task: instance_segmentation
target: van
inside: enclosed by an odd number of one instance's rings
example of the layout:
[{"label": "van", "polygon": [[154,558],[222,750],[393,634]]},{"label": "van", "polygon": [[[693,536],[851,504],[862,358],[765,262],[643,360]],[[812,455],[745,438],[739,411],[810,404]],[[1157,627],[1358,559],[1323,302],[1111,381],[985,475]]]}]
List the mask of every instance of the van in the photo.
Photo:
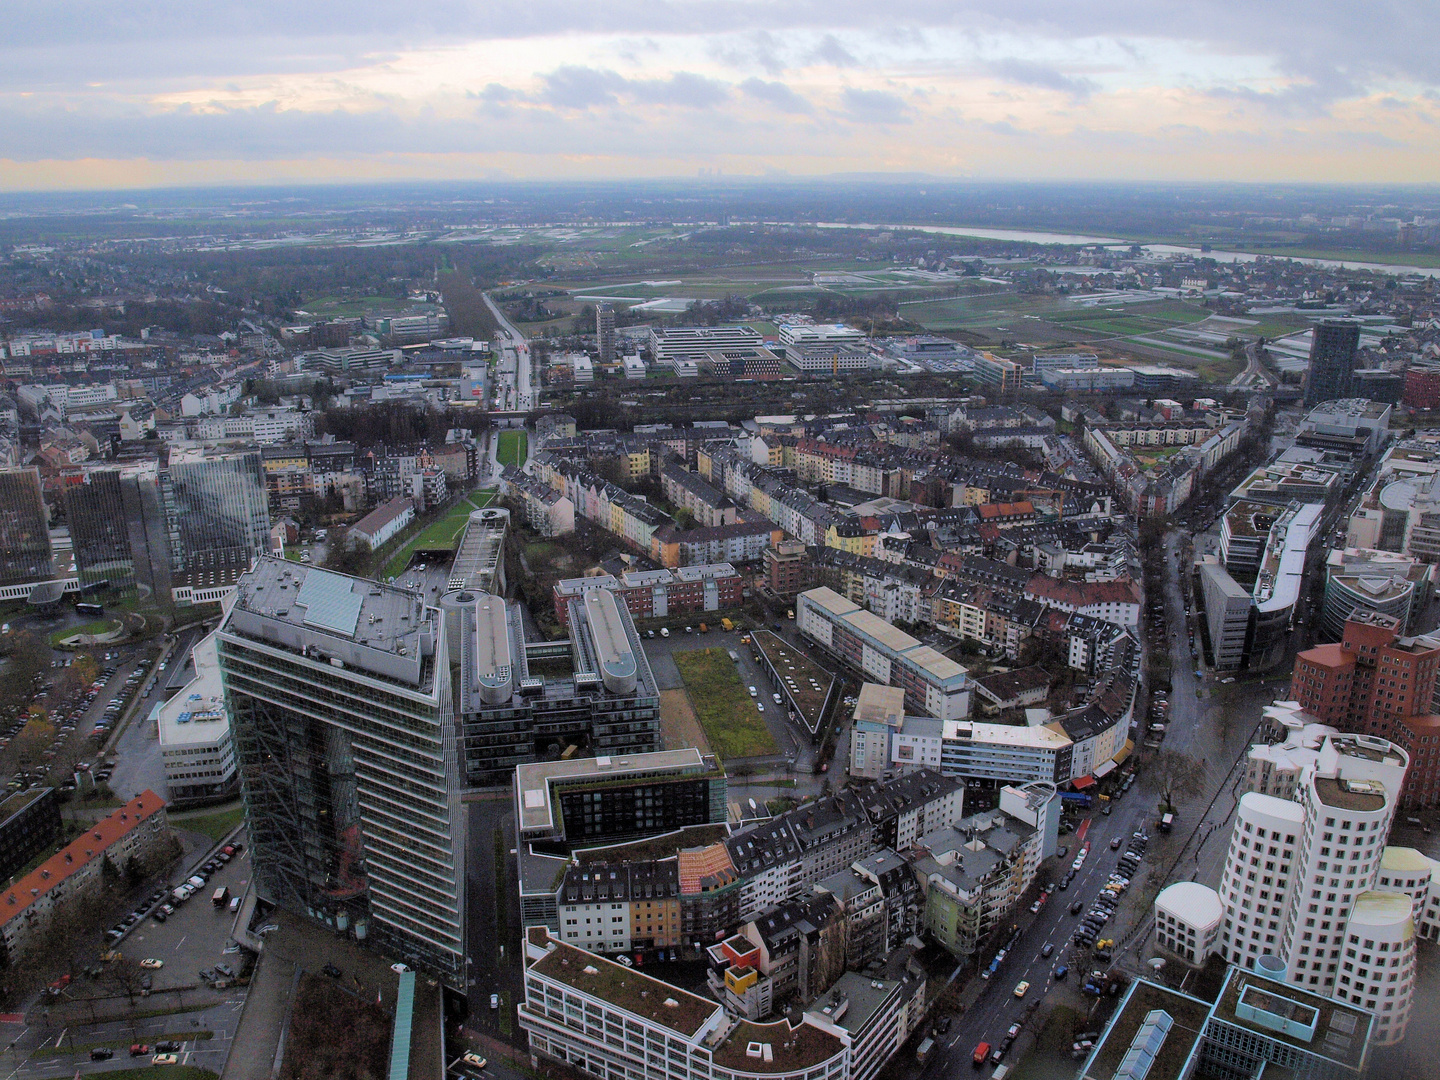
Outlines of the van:
[{"label": "van", "polygon": [[224,906],[229,899],[229,889],[223,885],[216,889],[212,895],[212,904],[218,908]]},{"label": "van", "polygon": [[238,912],[240,907],[242,898],[238,896],[233,896],[229,902],[229,910],[231,914]]}]

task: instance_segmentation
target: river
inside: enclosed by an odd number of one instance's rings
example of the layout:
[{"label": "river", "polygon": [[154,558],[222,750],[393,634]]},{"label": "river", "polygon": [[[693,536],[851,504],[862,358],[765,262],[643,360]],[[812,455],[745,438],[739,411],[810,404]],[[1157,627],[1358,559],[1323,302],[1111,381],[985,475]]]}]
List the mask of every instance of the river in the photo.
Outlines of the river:
[{"label": "river", "polygon": [[[1133,242],[1114,238],[1025,230],[973,228],[959,226],[850,224],[849,223],[815,223],[818,228],[842,228],[876,230],[893,229],[1051,245],[1100,245],[1110,248],[1129,248]],[[1252,253],[1223,250],[1202,251],[1199,247],[1157,243],[1139,245],[1148,253],[1165,256],[1178,255],[1212,259],[1222,263],[1246,263],[1269,257],[1282,258],[1302,264],[1333,269],[1361,270],[1396,275],[1414,275],[1433,278],[1440,277],[1440,268],[1382,264],[1359,261],[1290,256],[1263,256]]]}]

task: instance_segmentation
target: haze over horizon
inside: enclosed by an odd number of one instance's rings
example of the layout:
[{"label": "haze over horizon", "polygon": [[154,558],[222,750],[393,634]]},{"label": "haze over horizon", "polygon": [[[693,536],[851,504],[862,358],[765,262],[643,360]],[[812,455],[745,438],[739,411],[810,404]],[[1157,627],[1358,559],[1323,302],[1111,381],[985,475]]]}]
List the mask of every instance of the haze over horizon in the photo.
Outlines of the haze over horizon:
[{"label": "haze over horizon", "polygon": [[1125,0],[1098,10],[1046,0],[911,4],[895,10],[850,2],[762,5],[739,2],[578,4],[568,0],[482,5],[453,2],[410,8],[367,1],[300,5],[155,2],[137,10],[92,0],[18,0],[10,9],[0,77],[0,190],[22,190],[421,179],[612,179],[720,174],[752,176],[917,173],[953,178],[1425,182],[1440,172],[1440,62],[1433,48],[1440,13],[1424,5],[1268,4],[1240,10],[1213,1],[1171,8]]}]

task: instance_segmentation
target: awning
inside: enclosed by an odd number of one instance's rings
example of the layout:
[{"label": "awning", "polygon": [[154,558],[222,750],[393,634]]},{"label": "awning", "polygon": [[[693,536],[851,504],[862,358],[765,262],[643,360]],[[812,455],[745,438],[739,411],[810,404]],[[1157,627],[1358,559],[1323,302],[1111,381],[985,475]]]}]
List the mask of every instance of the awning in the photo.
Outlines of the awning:
[{"label": "awning", "polygon": [[1079,791],[1095,785],[1096,781],[1094,777],[1090,775],[1086,775],[1072,780],[1072,785],[1075,790]]},{"label": "awning", "polygon": [[1115,755],[1112,761],[1115,765],[1123,764],[1133,752],[1135,744],[1133,739],[1127,739],[1122,750]]},{"label": "awning", "polygon": [[1115,760],[1111,760],[1105,762],[1096,768],[1094,775],[1096,779],[1103,778],[1111,772],[1115,770],[1117,766]]}]

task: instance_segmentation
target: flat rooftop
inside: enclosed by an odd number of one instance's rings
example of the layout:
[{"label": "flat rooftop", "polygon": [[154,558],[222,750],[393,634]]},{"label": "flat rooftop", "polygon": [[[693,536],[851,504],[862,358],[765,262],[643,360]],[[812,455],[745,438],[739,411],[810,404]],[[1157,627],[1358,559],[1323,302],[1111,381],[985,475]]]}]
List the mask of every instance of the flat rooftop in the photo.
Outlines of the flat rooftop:
[{"label": "flat rooftop", "polygon": [[531,970],[687,1037],[692,1039],[713,1015],[720,1010],[720,1005],[602,957],[556,941],[542,927],[529,930],[531,943],[551,946],[549,954],[529,965]]},{"label": "flat rooftop", "polygon": [[471,513],[455,555],[445,591],[468,589],[494,593],[498,569],[503,555],[503,544],[509,525],[509,512],[499,507],[489,507]]},{"label": "flat rooftop", "polygon": [[[741,1020],[711,1052],[715,1066],[734,1071],[765,1074],[798,1072],[827,1061],[843,1050],[843,1044],[839,1038],[812,1024],[804,1023],[793,1027],[784,1019],[766,1025]],[[769,1047],[771,1060],[749,1056],[747,1052],[753,1043]]]},{"label": "flat rooftop", "polygon": [[551,784],[558,781],[611,781],[645,773],[707,768],[699,749],[685,748],[651,753],[632,754],[620,757],[602,756],[523,764],[516,767],[516,789],[520,794],[522,831],[553,825],[553,814],[549,794]]},{"label": "flat rooftop", "polygon": [[1145,980],[1137,980],[1107,1029],[1081,1074],[1081,1080],[1112,1080],[1150,1012],[1158,1009],[1169,1015],[1173,1023],[1156,1052],[1145,1080],[1178,1080],[1195,1049],[1210,1012],[1210,1006],[1203,1001]]},{"label": "flat rooftop", "polygon": [[1324,805],[1337,809],[1364,812],[1372,812],[1382,809],[1386,803],[1384,788],[1379,781],[1363,780],[1348,781],[1316,776],[1314,783],[1317,795]]},{"label": "flat rooftop", "polygon": [[215,634],[211,633],[196,643],[191,653],[195,675],[178,694],[155,708],[159,741],[162,747],[198,743],[214,743],[229,730],[228,714],[225,708]]},{"label": "flat rooftop", "polygon": [[311,651],[312,660],[323,656],[364,672],[420,687],[432,665],[422,663],[427,642],[433,648],[433,626],[422,599],[414,593],[371,581],[265,555],[239,580],[235,602],[221,625],[221,632],[256,639],[274,647],[297,653]]},{"label": "flat rooftop", "polygon": [[[1233,967],[1213,1011],[1214,1016],[1228,1023],[1304,1051],[1328,1058],[1358,1072],[1364,1067],[1373,1015],[1333,999],[1309,993],[1298,987],[1272,980],[1245,969]],[[1315,1037],[1309,1042],[1237,1016],[1236,1006],[1247,986],[1266,995],[1274,1002],[1289,1003],[1315,1012]]]}]

